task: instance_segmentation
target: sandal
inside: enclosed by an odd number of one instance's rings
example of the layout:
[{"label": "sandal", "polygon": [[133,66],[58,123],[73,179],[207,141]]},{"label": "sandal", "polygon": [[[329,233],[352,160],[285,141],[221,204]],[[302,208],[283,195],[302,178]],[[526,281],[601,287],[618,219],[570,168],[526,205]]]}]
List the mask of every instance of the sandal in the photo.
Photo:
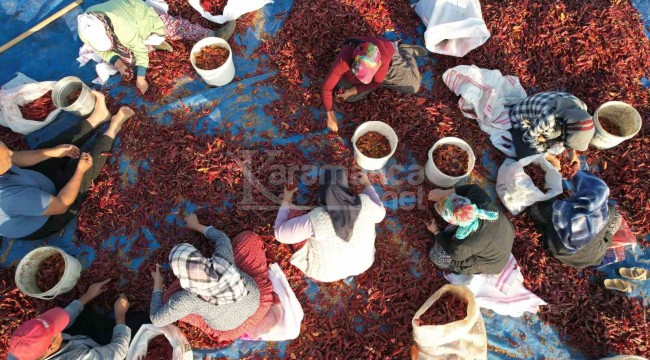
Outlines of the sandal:
[{"label": "sandal", "polygon": [[634,286],[628,282],[624,280],[618,279],[608,279],[604,280],[604,285],[607,289],[620,291],[623,292],[631,292],[634,290]]},{"label": "sandal", "polygon": [[623,268],[619,269],[619,272],[622,277],[633,280],[646,280],[650,279],[650,271],[646,269],[638,267],[634,267],[632,268]]},{"label": "sandal", "polygon": [[428,50],[425,48],[421,46],[408,44],[400,44],[399,47],[412,50],[417,57],[423,57],[428,55]]},{"label": "sandal", "polygon": [[163,50],[171,53],[172,51],[173,53],[173,48],[167,41],[163,41],[162,43],[158,45],[154,45],[153,48],[157,50]]}]

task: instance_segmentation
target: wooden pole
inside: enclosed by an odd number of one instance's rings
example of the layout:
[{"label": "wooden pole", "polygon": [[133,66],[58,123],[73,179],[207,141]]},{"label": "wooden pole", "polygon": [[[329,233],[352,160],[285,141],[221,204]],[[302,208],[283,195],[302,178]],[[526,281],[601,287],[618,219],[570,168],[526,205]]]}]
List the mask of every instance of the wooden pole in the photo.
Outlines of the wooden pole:
[{"label": "wooden pole", "polygon": [[12,40],[6,43],[0,47],[0,54],[41,29],[52,22],[83,3],[83,0],[76,0],[58,11],[23,33]]}]

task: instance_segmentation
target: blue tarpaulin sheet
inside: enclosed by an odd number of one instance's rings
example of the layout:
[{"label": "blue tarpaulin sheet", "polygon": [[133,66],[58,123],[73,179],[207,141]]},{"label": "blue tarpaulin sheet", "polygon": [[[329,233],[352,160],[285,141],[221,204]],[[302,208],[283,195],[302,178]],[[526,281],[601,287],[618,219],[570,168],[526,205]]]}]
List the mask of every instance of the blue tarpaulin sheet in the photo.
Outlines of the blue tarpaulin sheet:
[{"label": "blue tarpaulin sheet", "polygon": [[[109,82],[111,95],[124,94],[123,103],[142,105],[148,108],[150,114],[163,124],[169,120],[168,112],[179,108],[181,104],[197,108],[216,99],[221,99],[212,112],[205,117],[196,131],[209,134],[229,123],[233,124],[231,130],[244,133],[251,141],[267,141],[263,135],[275,130],[270,117],[264,111],[265,105],[279,99],[278,90],[264,80],[277,76],[264,57],[253,59],[248,57],[261,44],[261,34],[272,36],[278,32],[291,10],[293,0],[277,0],[264,7],[257,23],[245,33],[236,35],[234,40],[245,49],[234,57],[239,81],[220,88],[209,88],[200,80],[180,79],[185,93],[191,94],[162,106],[145,103],[135,92],[135,88],[118,85],[119,78],[113,77]],[[76,17],[82,9],[76,9],[0,55],[0,84],[7,82],[19,71],[38,81],[55,80],[68,75],[74,75],[89,83],[96,76],[92,64],[80,68],[75,60],[81,44],[76,33]],[[581,359],[585,357],[568,347],[561,341],[557,329],[545,324],[535,314],[514,319],[483,310],[490,348],[490,359]],[[10,40],[67,4],[68,1],[31,0],[27,1],[5,0],[0,3],[0,44]],[[20,260],[26,253],[46,243],[59,247],[79,258],[85,268],[93,265],[94,249],[82,244],[77,246],[71,242],[76,225],[73,221],[62,235],[44,241],[26,242],[4,239],[0,248],[0,266],[7,266]],[[226,348],[196,351],[196,355],[235,358],[247,356],[253,353],[263,355],[267,349],[279,349],[282,355],[288,342],[274,343],[237,341]],[[33,146],[53,136],[78,120],[67,114],[62,114],[54,123],[28,136],[28,145]],[[638,248],[634,253],[629,253],[625,262],[606,267],[602,270],[613,277],[617,268],[625,266],[650,266],[650,251]],[[650,6],[646,0],[634,0],[646,23],[650,27]],[[128,244],[134,239],[115,236],[105,241],[104,248],[115,247],[120,244]],[[293,143],[300,144],[305,136],[297,135],[289,138],[276,137],[272,140],[274,145]],[[638,285],[631,296],[643,296],[646,302],[650,293],[650,283]],[[423,75],[424,86],[431,87],[435,76],[429,72]],[[319,290],[317,282],[309,286],[311,300]],[[135,269],[142,262],[142,258],[132,260],[130,266]],[[159,246],[154,238],[149,235],[150,247],[154,249]],[[88,0],[83,3],[84,8],[102,1]],[[495,170],[497,166],[484,157],[487,167]],[[125,159],[113,160],[125,162],[122,168],[128,172]],[[175,215],[170,215],[167,221],[176,222]],[[520,338],[519,333],[527,334],[525,341]],[[308,109],[319,115],[320,109]],[[413,254],[415,258],[424,254]],[[489,192],[494,196],[493,187]],[[190,211],[193,205],[187,204]]]}]

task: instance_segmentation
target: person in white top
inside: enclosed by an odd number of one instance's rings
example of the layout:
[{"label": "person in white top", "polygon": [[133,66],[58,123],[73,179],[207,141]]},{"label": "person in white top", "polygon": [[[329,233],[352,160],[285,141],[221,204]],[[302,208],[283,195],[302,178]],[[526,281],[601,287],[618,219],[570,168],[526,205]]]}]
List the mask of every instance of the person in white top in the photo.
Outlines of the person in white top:
[{"label": "person in white top", "polygon": [[364,187],[363,193],[354,195],[348,187],[347,174],[343,168],[329,168],[322,171],[318,199],[319,206],[307,214],[289,219],[293,197],[297,189],[285,188],[283,202],[275,222],[275,237],[280,243],[295,244],[305,241],[305,245],[295,252],[291,259],[291,263],[313,279],[323,282],[332,282],[363,273],[373,264],[375,251],[375,225],[381,222],[387,214],[384,207],[366,175],[361,175],[361,183]]}]

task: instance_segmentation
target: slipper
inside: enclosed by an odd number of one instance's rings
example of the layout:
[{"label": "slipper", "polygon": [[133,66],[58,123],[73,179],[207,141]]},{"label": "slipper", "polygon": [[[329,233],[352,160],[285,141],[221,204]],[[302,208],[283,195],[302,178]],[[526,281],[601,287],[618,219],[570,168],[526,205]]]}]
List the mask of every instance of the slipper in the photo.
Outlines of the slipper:
[{"label": "slipper", "polygon": [[162,43],[158,45],[154,45],[153,48],[157,50],[163,50],[171,53],[172,51],[173,53],[173,48],[167,41],[163,41]]},{"label": "slipper", "polygon": [[638,267],[635,267],[631,268],[623,268],[619,269],[619,272],[622,277],[627,278],[633,280],[646,280],[650,279],[650,271],[646,269]]},{"label": "slipper", "polygon": [[226,22],[221,28],[213,32],[213,36],[221,38],[227,41],[232,35],[236,29],[236,23],[235,19],[230,21]]},{"label": "slipper", "polygon": [[608,279],[604,280],[604,285],[607,289],[620,291],[623,292],[631,292],[634,290],[634,286],[628,282],[624,280],[618,279]]},{"label": "slipper", "polygon": [[421,46],[408,44],[401,44],[400,47],[405,49],[409,49],[413,51],[416,56],[420,57],[427,56],[429,51],[425,48]]}]

